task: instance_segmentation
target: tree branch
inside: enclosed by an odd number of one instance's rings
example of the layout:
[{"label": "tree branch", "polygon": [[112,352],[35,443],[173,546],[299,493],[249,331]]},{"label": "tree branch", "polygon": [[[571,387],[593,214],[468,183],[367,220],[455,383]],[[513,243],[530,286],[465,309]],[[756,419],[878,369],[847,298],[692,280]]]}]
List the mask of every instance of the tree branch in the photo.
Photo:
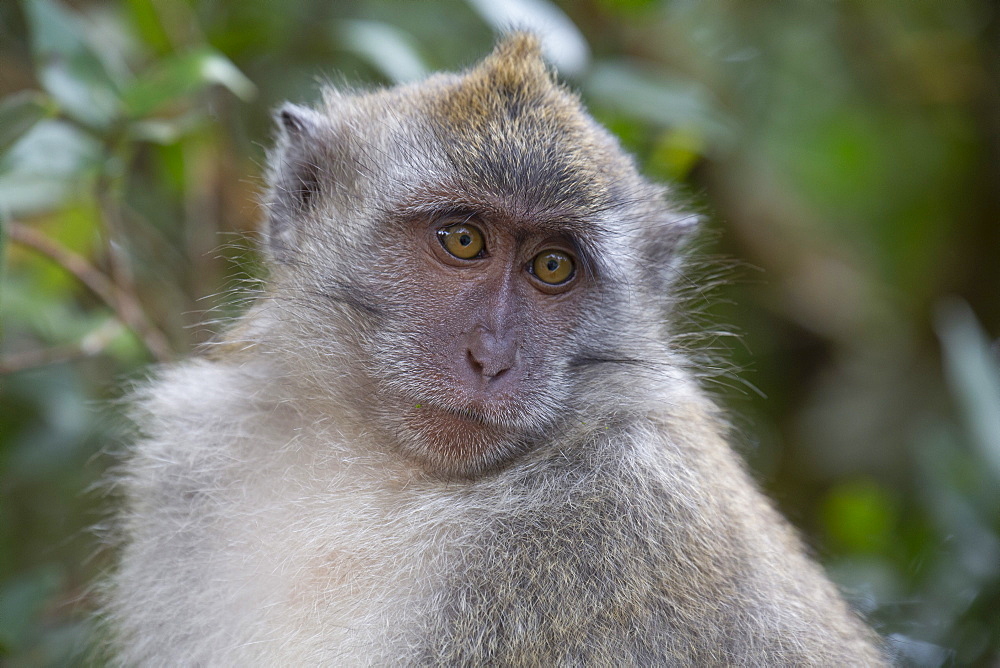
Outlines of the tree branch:
[{"label": "tree branch", "polygon": [[173,352],[164,334],[152,324],[136,296],[131,292],[123,290],[92,265],[88,260],[45,235],[19,222],[8,221],[7,233],[9,239],[42,254],[75,277],[99,298],[114,310],[119,320],[137,336],[157,361],[165,361],[173,358]]},{"label": "tree branch", "polygon": [[69,361],[94,356],[106,349],[121,332],[124,327],[118,318],[109,318],[106,322],[74,344],[18,352],[0,357],[0,375],[12,373],[50,364]]}]

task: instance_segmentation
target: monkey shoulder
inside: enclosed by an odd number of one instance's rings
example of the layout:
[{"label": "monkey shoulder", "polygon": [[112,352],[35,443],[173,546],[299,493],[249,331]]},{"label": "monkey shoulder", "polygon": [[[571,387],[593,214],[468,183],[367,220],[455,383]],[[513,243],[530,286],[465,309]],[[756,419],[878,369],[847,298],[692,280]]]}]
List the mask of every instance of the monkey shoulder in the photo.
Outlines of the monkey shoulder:
[{"label": "monkey shoulder", "polygon": [[126,538],[106,613],[114,622],[123,665],[140,665],[167,656],[178,665],[334,665],[346,657],[372,656],[385,643],[390,623],[399,624],[405,607],[399,602],[420,588],[419,569],[398,559],[401,553],[419,554],[421,544],[434,542],[420,535],[425,528],[415,521],[405,522],[412,500],[406,469],[359,452],[356,433],[337,415],[306,414],[288,398],[281,372],[265,361],[195,360],[166,369],[137,394],[134,418],[142,434],[123,467],[120,484],[126,501],[119,517]]},{"label": "monkey shoulder", "polygon": [[[471,486],[461,507],[469,532],[458,542],[462,555],[454,558],[426,618],[437,620],[434,633],[424,633],[419,661],[463,664],[504,656],[514,665],[705,665],[738,664],[805,665],[822,656],[831,665],[859,665],[847,659],[862,656],[877,666],[881,656],[853,638],[866,634],[861,623],[848,612],[832,585],[814,583],[817,568],[804,556],[797,538],[753,485],[725,440],[725,428],[706,401],[695,394],[691,403],[611,422],[547,452],[538,453],[534,462],[500,472],[495,479]],[[834,610],[849,622],[836,630],[823,620]],[[720,486],[718,478],[734,481]]]},{"label": "monkey shoulder", "polygon": [[161,370],[158,376],[137,390],[133,397],[131,416],[139,436],[130,457],[128,467],[133,469],[144,466],[174,470],[186,467],[195,475],[199,469],[213,469],[223,465],[238,449],[247,447],[248,442],[261,437],[257,427],[265,422],[266,407],[262,392],[267,392],[269,383],[266,370],[249,365],[238,366],[204,359],[195,359]]}]

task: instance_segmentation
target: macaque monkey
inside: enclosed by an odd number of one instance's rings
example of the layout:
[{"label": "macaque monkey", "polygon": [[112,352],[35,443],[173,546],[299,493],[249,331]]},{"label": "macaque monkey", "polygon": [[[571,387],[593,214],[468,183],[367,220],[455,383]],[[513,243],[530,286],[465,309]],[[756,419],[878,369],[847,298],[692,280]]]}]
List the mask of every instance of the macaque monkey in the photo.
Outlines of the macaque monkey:
[{"label": "macaque monkey", "polygon": [[437,74],[421,82],[368,92],[326,90],[317,109],[286,105],[278,112],[279,137],[269,159],[266,248],[270,276],[255,302],[204,355],[163,370],[134,398],[140,437],[122,470],[121,561],[107,591],[106,613],[117,663],[128,666],[489,665],[507,666],[754,665],[876,666],[886,661],[878,638],[846,605],[791,529],[756,488],[727,442],[727,422],[698,385],[698,372],[676,342],[677,283],[684,275],[683,247],[695,224],[667,188],[645,180],[614,138],[594,121],[542,61],[536,37],[517,32],[505,38],[483,62],[461,74]]}]

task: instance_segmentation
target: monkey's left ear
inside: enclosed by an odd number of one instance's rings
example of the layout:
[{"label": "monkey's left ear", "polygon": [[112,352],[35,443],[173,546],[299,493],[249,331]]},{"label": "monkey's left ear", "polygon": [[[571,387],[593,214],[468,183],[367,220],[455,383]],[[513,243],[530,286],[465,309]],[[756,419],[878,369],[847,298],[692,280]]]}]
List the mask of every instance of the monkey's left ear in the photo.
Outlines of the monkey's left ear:
[{"label": "monkey's left ear", "polygon": [[641,264],[645,269],[643,280],[654,294],[665,296],[672,294],[684,266],[685,248],[697,234],[703,217],[693,212],[674,212],[669,213],[665,218],[644,226],[638,251],[645,261]]},{"label": "monkey's left ear", "polygon": [[289,260],[296,245],[295,240],[301,219],[310,212],[322,187],[321,177],[324,163],[322,156],[323,139],[330,131],[326,119],[316,111],[286,102],[275,115],[279,130],[278,142],[270,157],[270,195],[268,199],[268,247],[275,259],[282,261]]}]

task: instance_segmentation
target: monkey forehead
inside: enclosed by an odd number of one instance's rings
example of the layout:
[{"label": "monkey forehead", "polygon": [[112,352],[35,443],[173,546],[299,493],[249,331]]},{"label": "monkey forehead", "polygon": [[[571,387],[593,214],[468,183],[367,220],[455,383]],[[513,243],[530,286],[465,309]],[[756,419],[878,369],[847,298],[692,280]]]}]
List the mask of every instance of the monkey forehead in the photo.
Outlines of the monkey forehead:
[{"label": "monkey forehead", "polygon": [[494,52],[477,66],[462,75],[442,79],[424,100],[429,131],[435,136],[450,165],[466,180],[503,193],[516,193],[520,200],[560,208],[577,209],[606,208],[629,190],[630,180],[639,178],[631,159],[620,149],[616,140],[593,120],[584,109],[579,99],[556,81],[553,73],[543,61],[538,40],[529,33],[516,33],[499,43]]},{"label": "monkey forehead", "polygon": [[366,168],[388,173],[383,181],[402,189],[418,185],[423,190],[453,190],[482,201],[503,202],[514,216],[540,212],[560,212],[568,219],[586,220],[645,198],[651,192],[629,156],[624,153],[615,139],[588,115],[577,96],[558,83],[542,58],[536,37],[527,33],[515,33],[499,43],[494,52],[472,69],[460,74],[442,73],[412,84],[355,95],[326,91],[327,114],[349,128],[359,149],[356,153]]}]

